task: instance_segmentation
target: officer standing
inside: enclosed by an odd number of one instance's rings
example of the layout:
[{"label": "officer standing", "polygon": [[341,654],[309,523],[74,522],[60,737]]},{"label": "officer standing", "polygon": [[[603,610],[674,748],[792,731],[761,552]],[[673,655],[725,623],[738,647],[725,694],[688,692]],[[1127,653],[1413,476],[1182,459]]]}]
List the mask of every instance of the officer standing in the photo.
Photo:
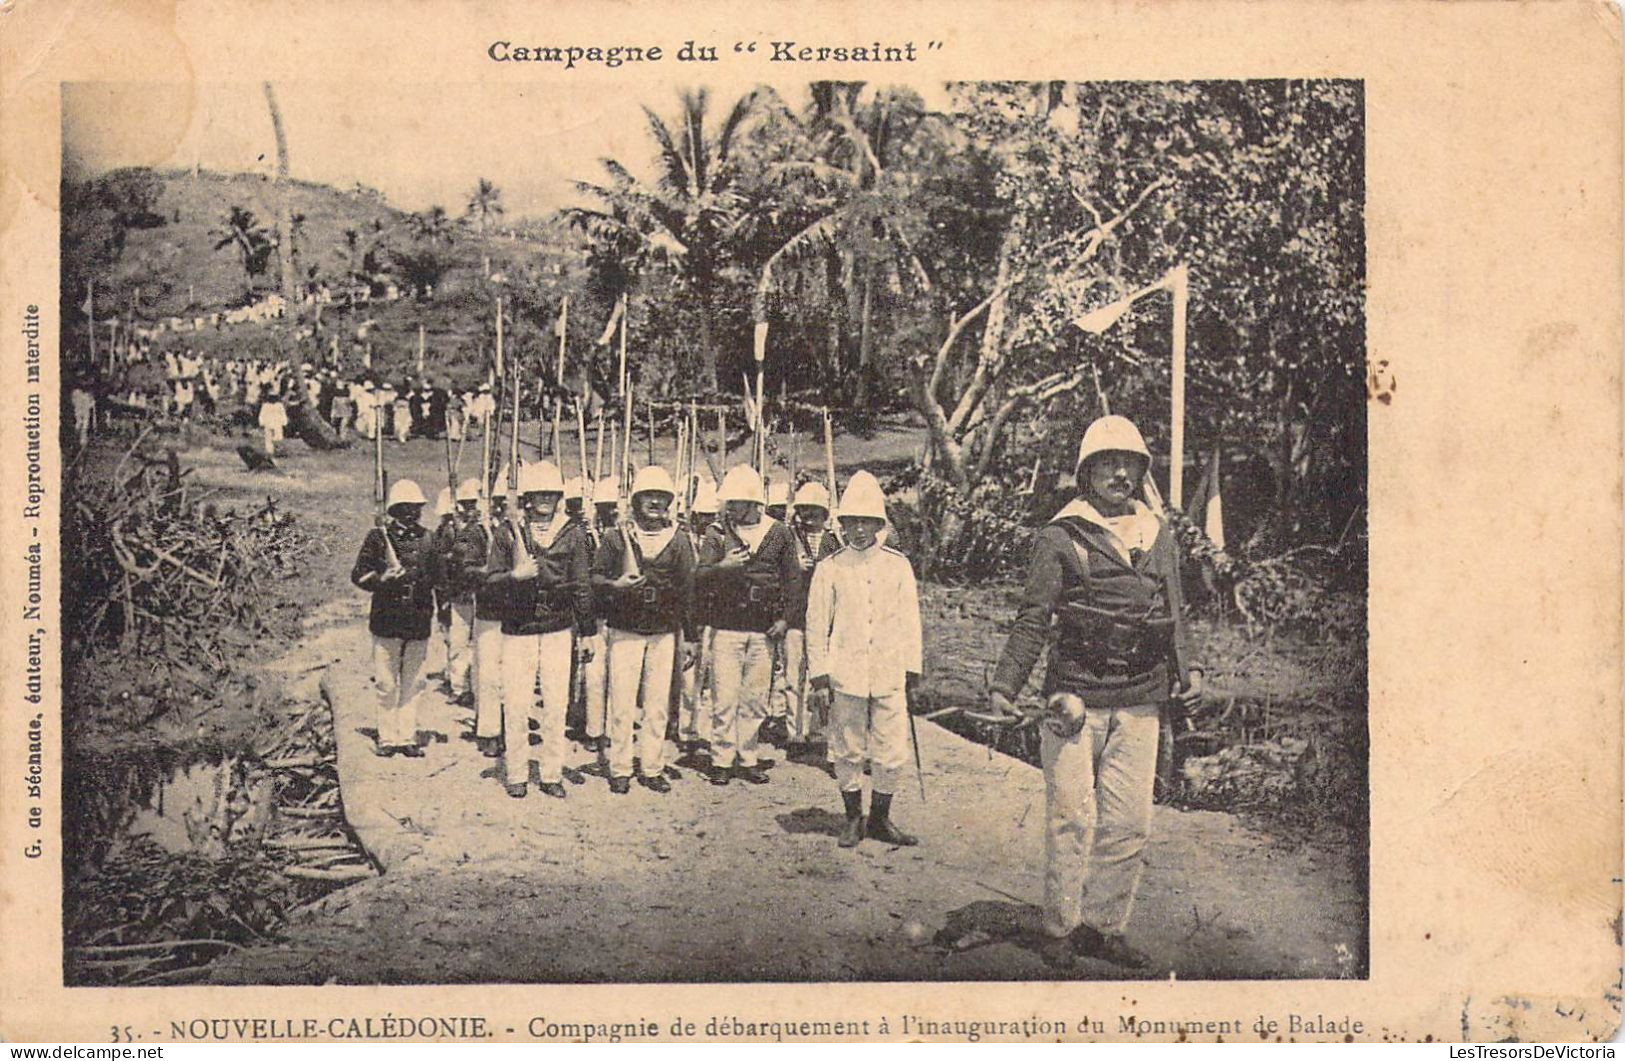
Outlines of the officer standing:
[{"label": "officer standing", "polygon": [[[489,582],[506,588],[510,594],[509,614],[503,625],[504,750],[503,771],[508,796],[525,797],[530,762],[537,761],[541,793],[558,799],[566,796],[562,781],[566,739],[565,726],[575,633],[589,638],[594,632],[588,540],[584,528],[570,523],[562,508],[563,481],[556,464],[545,461],[521,468],[519,480],[520,521],[513,539],[496,541]],[[541,743],[537,754],[531,752],[528,728],[532,716],[538,719]],[[541,693],[539,713],[534,691],[539,680]]]},{"label": "officer standing", "polygon": [[427,647],[434,610],[434,565],[427,532],[419,521],[426,499],[415,482],[403,479],[391,485],[381,525],[367,532],[350,575],[353,585],[372,594],[369,622],[373,645],[374,680],[378,693],[375,751],[379,756],[424,756],[416,735],[416,705],[423,686]]},{"label": "officer standing", "polygon": [[[829,703],[828,736],[846,819],[837,844],[844,848],[856,847],[865,836],[896,846],[914,846],[918,841],[891,822],[890,810],[897,783],[910,758],[909,695],[922,670],[922,633],[915,577],[907,557],[878,540],[887,523],[884,493],[872,474],[861,470],[851,477],[839,505],[845,547],[815,566],[808,598],[806,634],[807,664],[814,701]],[[864,821],[862,789],[865,764],[871,776],[870,813]]]},{"label": "officer standing", "polygon": [[689,539],[674,523],[670,512],[676,491],[666,470],[651,465],[636,473],[631,496],[631,518],[619,533],[604,534],[594,564],[594,582],[602,594],[608,651],[609,693],[608,725],[610,789],[617,794],[628,793],[635,762],[640,784],[662,795],[671,789],[663,773],[667,719],[671,702],[673,666],[677,662],[680,642],[683,666],[693,665],[695,632],[691,612],[697,558]]},{"label": "officer standing", "polygon": [[766,499],[761,478],[752,467],[741,464],[729,470],[718,493],[726,513],[706,534],[699,557],[701,586],[715,631],[711,650],[714,699],[711,741],[712,784],[727,785],[732,775],[755,785],[769,781],[758,760],[759,732],[769,696],[775,647],[789,628],[790,611],[801,572],[789,531],[764,513]]},{"label": "officer standing", "polygon": [[1176,544],[1168,526],[1139,497],[1151,457],[1137,426],[1122,416],[1105,416],[1091,423],[1082,438],[1077,463],[1078,494],[1037,534],[1020,609],[1010,631],[992,686],[990,706],[995,715],[1014,716],[1013,702],[1047,644],[1049,661],[1044,684],[1047,717],[1041,728],[1041,755],[1046,785],[1046,859],[1043,930],[1068,951],[1139,969],[1150,959],[1123,939],[1140,879],[1152,811],[1160,710],[1173,696],[1192,705],[1201,698],[1202,672],[1190,666]]}]

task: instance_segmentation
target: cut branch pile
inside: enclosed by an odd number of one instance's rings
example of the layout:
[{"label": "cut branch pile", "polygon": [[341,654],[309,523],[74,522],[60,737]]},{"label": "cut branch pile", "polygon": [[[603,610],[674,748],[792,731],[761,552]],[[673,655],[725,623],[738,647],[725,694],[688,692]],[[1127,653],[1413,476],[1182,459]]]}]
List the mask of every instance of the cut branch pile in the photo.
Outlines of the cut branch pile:
[{"label": "cut branch pile", "polygon": [[77,591],[63,602],[70,645],[81,653],[114,643],[127,652],[160,653],[176,662],[221,667],[241,653],[243,641],[274,632],[275,610],[268,585],[288,575],[316,542],[270,498],[244,514],[210,502],[210,492],[195,488],[171,451],[167,460],[155,460],[132,447],[106,481],[81,480],[66,494],[75,498],[66,529],[64,581]]}]

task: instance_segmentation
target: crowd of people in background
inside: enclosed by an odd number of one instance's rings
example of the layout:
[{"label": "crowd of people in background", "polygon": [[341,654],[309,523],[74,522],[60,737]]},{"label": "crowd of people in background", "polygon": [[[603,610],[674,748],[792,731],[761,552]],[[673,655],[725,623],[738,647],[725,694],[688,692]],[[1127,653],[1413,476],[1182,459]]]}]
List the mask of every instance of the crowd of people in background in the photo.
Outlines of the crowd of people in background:
[{"label": "crowd of people in background", "polygon": [[[469,388],[446,387],[429,375],[396,383],[370,371],[343,373],[330,366],[284,359],[211,357],[186,349],[157,352],[145,343],[132,345],[121,381],[96,387],[84,383],[73,388],[72,411],[82,445],[100,415],[131,415],[190,423],[219,417],[259,429],[267,452],[274,455],[289,426],[292,406],[304,407],[340,441],[356,436],[370,440],[381,430],[385,439],[403,443],[413,438],[458,439],[481,430],[497,410],[490,384]],[[130,371],[136,366],[152,365],[157,371]]]}]

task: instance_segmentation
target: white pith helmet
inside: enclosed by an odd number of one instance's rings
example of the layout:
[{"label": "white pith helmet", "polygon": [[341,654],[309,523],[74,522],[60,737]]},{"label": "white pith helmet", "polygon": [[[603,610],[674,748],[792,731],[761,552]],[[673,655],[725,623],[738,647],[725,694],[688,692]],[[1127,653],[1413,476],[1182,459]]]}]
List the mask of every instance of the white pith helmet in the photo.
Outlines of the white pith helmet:
[{"label": "white pith helmet", "polygon": [[610,476],[595,484],[593,495],[593,501],[594,505],[619,504],[619,481],[617,476]]},{"label": "white pith helmet", "polygon": [[524,495],[539,493],[556,493],[562,495],[564,491],[564,483],[559,468],[550,461],[542,461],[523,466],[520,471],[519,494]]},{"label": "white pith helmet", "polygon": [[470,477],[465,479],[459,484],[455,499],[459,502],[470,501],[478,501],[480,497],[480,484],[477,478]]},{"label": "white pith helmet", "polygon": [[790,492],[788,482],[776,481],[770,485],[767,495],[767,506],[788,506],[790,502]]},{"label": "white pith helmet", "polygon": [[765,504],[766,498],[761,478],[755,469],[745,464],[738,464],[728,470],[718,491],[719,500],[723,503],[734,501],[743,501]]},{"label": "white pith helmet", "polygon": [[1080,468],[1093,456],[1108,452],[1125,452],[1135,454],[1150,463],[1151,455],[1138,428],[1128,418],[1117,415],[1106,415],[1095,420],[1087,428],[1082,438],[1076,464]]},{"label": "white pith helmet", "polygon": [[840,517],[869,517],[885,520],[887,516],[884,491],[874,476],[866,471],[857,471],[849,480],[840,501]]},{"label": "white pith helmet", "polygon": [[435,506],[435,515],[437,519],[443,519],[453,514],[454,506],[451,488],[447,486],[442,488],[437,495]]},{"label": "white pith helmet", "polygon": [[427,504],[427,500],[416,482],[409,479],[400,479],[391,485],[386,502],[386,510],[400,504]]},{"label": "white pith helmet", "polygon": [[583,499],[585,495],[585,483],[581,476],[572,476],[564,481],[563,492],[565,501]]},{"label": "white pith helmet", "polygon": [[707,477],[701,477],[696,487],[693,505],[693,512],[699,514],[714,514],[719,511],[720,505],[716,485]]},{"label": "white pith helmet", "polygon": [[799,488],[794,497],[793,506],[797,507],[806,506],[812,506],[821,508],[827,511],[830,507],[828,489],[822,484],[815,481],[808,481]]},{"label": "white pith helmet", "polygon": [[676,490],[669,473],[662,467],[655,464],[639,469],[634,478],[631,493],[633,497],[646,492],[660,492],[675,496]]}]

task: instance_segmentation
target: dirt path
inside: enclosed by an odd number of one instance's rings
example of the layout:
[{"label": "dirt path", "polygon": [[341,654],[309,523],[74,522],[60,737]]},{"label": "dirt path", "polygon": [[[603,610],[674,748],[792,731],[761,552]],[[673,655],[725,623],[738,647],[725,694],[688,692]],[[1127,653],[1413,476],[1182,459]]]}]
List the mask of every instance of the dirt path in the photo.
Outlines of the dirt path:
[{"label": "dirt path", "polygon": [[[1051,969],[1019,931],[1041,889],[1043,794],[1039,771],[925,723],[920,729],[927,798],[922,804],[915,784],[898,796],[898,818],[923,838],[918,849],[890,849],[868,841],[853,853],[835,848],[839,803],[831,779],[814,767],[780,761],[768,786],[712,787],[691,772],[665,797],[640,789],[615,797],[602,778],[590,775],[563,800],[509,799],[467,736],[470,714],[429,693],[420,726],[430,742],[424,759],[376,759],[362,730],[371,724],[370,684],[357,666],[367,643],[363,625],[353,622],[320,633],[305,648],[319,658],[341,659],[331,670],[347,813],[360,837],[385,866],[385,876],[336,892],[291,923],[284,943],[243,951],[214,966],[216,983],[352,983],[916,980],[1120,978],[1116,968],[1085,961],[1070,970]],[[1283,850],[1226,814],[1158,809],[1135,937],[1157,960],[1153,978],[1335,977],[1349,973],[1359,944],[1358,891],[1338,861],[1309,849]],[[904,927],[916,921],[932,934],[950,920],[986,928],[994,943],[950,955],[912,942]],[[590,767],[592,754],[574,748],[570,764]]]},{"label": "dirt path", "polygon": [[[282,942],[237,952],[212,967],[213,983],[349,983],[1116,979],[1122,971],[1093,961],[1054,969],[1020,931],[1041,893],[1043,790],[1038,770],[923,722],[919,725],[927,799],[911,781],[897,799],[896,818],[923,839],[920,848],[837,850],[839,800],[832,780],[817,768],[779,760],[769,785],[713,787],[689,771],[664,797],[639,788],[615,797],[601,777],[589,776],[564,799],[509,799],[469,739],[471,713],[428,693],[419,726],[433,735],[425,759],[377,759],[360,731],[373,725],[363,599],[344,579],[370,514],[368,454],[291,454],[286,477],[248,477],[229,451],[199,449],[184,456],[203,483],[273,494],[327,531],[333,548],[301,581],[314,606],[305,641],[275,669],[295,674],[328,663],[347,815],[386,873],[332,894],[295,915]],[[1358,967],[1362,922],[1359,889],[1342,853],[1282,844],[1226,814],[1158,808],[1133,930],[1135,941],[1157,960],[1147,978],[1324,978],[1351,975]],[[923,925],[925,940],[946,924],[986,928],[992,943],[947,954],[909,938],[909,923]],[[414,442],[392,456],[392,471],[435,483],[438,444]],[[950,614],[927,626],[938,652],[966,633]],[[568,763],[587,767],[594,756],[573,747]]]}]

